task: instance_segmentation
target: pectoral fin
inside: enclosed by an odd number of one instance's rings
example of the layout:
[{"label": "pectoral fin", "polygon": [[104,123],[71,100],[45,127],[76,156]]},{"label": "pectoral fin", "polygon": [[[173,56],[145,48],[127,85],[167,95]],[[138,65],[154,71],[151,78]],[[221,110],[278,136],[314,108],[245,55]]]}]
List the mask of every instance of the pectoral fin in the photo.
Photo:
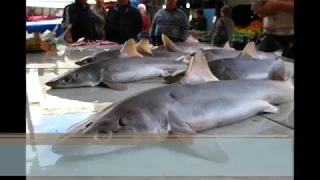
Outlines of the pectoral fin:
[{"label": "pectoral fin", "polygon": [[270,68],[268,74],[268,78],[269,80],[286,81],[286,71],[285,66],[282,60],[280,59],[279,59],[274,62],[273,63]]},{"label": "pectoral fin", "polygon": [[108,82],[104,81],[102,83],[106,85],[108,87],[112,89],[118,90],[120,91],[124,91],[128,89],[126,85],[121,83]]},{"label": "pectoral fin", "polygon": [[120,91],[124,91],[128,89],[126,85],[121,83],[116,82],[116,80],[108,71],[102,70],[101,73],[102,78],[101,83],[112,89],[118,90]]},{"label": "pectoral fin", "polygon": [[216,162],[225,162],[229,159],[227,155],[221,148],[218,144],[215,139],[211,138],[194,138],[191,136],[195,135],[199,136],[199,134],[194,131],[190,128],[188,124],[183,121],[180,120],[178,116],[176,116],[173,112],[169,112],[168,116],[171,130],[170,131],[171,136],[175,137],[180,141],[183,143],[172,144],[168,147],[173,150],[197,157],[203,159]]}]

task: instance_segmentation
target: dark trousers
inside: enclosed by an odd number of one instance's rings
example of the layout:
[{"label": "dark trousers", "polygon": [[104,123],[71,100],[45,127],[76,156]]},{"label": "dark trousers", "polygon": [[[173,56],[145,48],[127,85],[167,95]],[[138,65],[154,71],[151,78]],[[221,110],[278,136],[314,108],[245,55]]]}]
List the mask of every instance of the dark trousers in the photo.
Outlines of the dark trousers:
[{"label": "dark trousers", "polygon": [[282,49],[283,51],[283,52],[282,56],[295,59],[294,58],[294,35],[285,36],[273,35],[266,34],[258,41],[258,45],[257,49],[261,51],[268,52],[273,52]]}]

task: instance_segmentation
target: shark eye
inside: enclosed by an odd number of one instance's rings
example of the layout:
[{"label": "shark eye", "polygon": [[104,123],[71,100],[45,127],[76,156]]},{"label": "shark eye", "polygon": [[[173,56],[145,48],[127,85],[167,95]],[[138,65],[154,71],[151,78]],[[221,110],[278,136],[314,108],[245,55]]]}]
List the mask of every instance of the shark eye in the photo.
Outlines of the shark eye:
[{"label": "shark eye", "polygon": [[126,126],[127,122],[128,121],[124,118],[120,117],[118,121],[118,124],[121,128],[122,127]]},{"label": "shark eye", "polygon": [[62,83],[67,83],[71,82],[71,78],[67,77],[66,76],[63,80],[62,78]]},{"label": "shark eye", "polygon": [[78,78],[78,74],[76,72],[74,75],[75,78]]}]

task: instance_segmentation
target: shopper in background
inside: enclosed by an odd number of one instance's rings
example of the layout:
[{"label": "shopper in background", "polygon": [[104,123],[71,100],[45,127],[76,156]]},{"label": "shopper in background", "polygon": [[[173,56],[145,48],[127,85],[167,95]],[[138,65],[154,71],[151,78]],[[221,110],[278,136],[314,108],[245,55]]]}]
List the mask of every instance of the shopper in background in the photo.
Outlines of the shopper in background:
[{"label": "shopper in background", "polygon": [[206,31],[207,29],[207,20],[204,16],[204,14],[203,10],[197,10],[197,18],[195,24],[195,29],[201,31]]},{"label": "shopper in background", "polygon": [[131,4],[128,0],[117,0],[117,1],[109,10],[107,15],[106,28],[106,39],[109,41],[117,42],[121,44],[122,44],[129,39],[132,38],[136,39],[139,32],[141,32],[143,24],[141,15],[138,9],[132,5]]},{"label": "shopper in background", "polygon": [[96,4],[91,8],[96,18],[95,19],[95,25],[98,37],[98,39],[103,40],[105,40],[105,24],[107,17],[107,13],[104,7],[104,1],[102,0],[96,0]]},{"label": "shopper in background", "polygon": [[139,33],[138,38],[139,40],[145,38],[149,39],[150,38],[149,33],[150,26],[149,19],[146,13],[146,6],[144,4],[140,4],[139,3],[138,8],[142,17],[143,25],[142,30],[143,31]]},{"label": "shopper in background", "polygon": [[[293,54],[294,38],[294,19],[293,15],[294,9],[294,0],[260,0],[258,1],[254,1],[252,5],[252,10],[257,14],[263,18],[263,30],[264,38],[260,41],[266,41],[266,39],[273,40],[277,41],[282,47],[283,51],[282,55],[290,58],[294,58]],[[273,43],[264,43],[265,45],[258,46],[258,49],[262,51],[275,51],[280,48],[274,49]]]},{"label": "shopper in background", "polygon": [[159,10],[155,16],[153,22],[151,26],[150,33],[151,38],[154,45],[158,45],[162,44],[161,35],[164,34],[168,36],[173,42],[183,42],[187,40],[189,33],[189,28],[188,19],[183,11],[177,8],[176,5],[176,0],[165,0],[166,8],[164,9]]},{"label": "shopper in background", "polygon": [[146,13],[146,6],[144,4],[140,4],[139,3],[138,8],[142,17],[143,22],[143,26],[142,31],[145,32],[149,32],[150,26],[149,19]]},{"label": "shopper in background", "polygon": [[64,9],[63,17],[62,26],[65,30],[69,25],[72,25],[70,30],[66,33],[66,41],[69,43],[75,42],[80,38],[84,37],[86,41],[89,40],[89,41],[98,39],[97,38],[97,34],[95,28],[94,21],[94,17],[92,17],[92,12],[89,5],[87,4],[87,0],[75,0],[75,2],[71,4],[66,6]]},{"label": "shopper in background", "polygon": [[221,8],[220,13],[221,17],[217,20],[216,25],[215,31],[213,35],[213,45],[215,46],[222,47],[227,43],[229,42],[230,47],[233,47],[233,37],[235,25],[233,20],[232,19],[232,10],[229,6],[225,6]]},{"label": "shopper in background", "polygon": [[189,22],[189,29],[192,30],[196,28],[197,18],[192,18]]}]

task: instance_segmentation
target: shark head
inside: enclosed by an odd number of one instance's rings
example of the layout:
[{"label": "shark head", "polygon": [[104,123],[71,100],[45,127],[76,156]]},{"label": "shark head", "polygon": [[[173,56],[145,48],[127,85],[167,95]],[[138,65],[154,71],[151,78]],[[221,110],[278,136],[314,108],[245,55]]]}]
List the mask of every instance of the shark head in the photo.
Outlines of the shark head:
[{"label": "shark head", "polygon": [[[134,39],[129,39],[123,46],[120,52],[119,57],[103,59],[101,60],[102,64],[99,64],[99,60],[96,60],[95,57],[87,57],[75,63],[82,66],[78,67],[80,68],[75,69],[63,74],[52,80],[46,83],[46,85],[52,88],[63,88],[86,87],[92,87],[101,84],[104,77],[106,81],[113,79],[110,75],[103,75],[104,68],[110,62],[112,63],[114,59],[134,57],[143,57],[137,50]],[[125,87],[117,88],[122,90],[126,89]],[[142,44],[141,47],[145,47]],[[105,84],[107,83],[102,83]]]},{"label": "shark head", "polygon": [[85,87],[89,87],[98,85],[101,81],[100,79],[101,79],[99,71],[94,71],[87,66],[82,66],[82,67],[75,69],[74,69],[59,76],[45,83],[45,85],[50,87],[53,88],[66,88]]},{"label": "shark head", "polygon": [[[103,154],[118,150],[135,146],[138,143],[148,143],[148,139],[142,137],[148,137],[152,136],[151,143],[158,142],[161,138],[163,134],[167,134],[171,127],[163,121],[158,121],[154,119],[157,117],[164,117],[162,116],[158,116],[155,113],[143,108],[128,105],[128,102],[119,102],[100,111],[90,116],[86,119],[70,127],[67,131],[52,147],[52,151],[57,154],[73,156],[92,155]],[[74,145],[73,139],[74,135],[79,135],[85,137],[79,144]]]}]

